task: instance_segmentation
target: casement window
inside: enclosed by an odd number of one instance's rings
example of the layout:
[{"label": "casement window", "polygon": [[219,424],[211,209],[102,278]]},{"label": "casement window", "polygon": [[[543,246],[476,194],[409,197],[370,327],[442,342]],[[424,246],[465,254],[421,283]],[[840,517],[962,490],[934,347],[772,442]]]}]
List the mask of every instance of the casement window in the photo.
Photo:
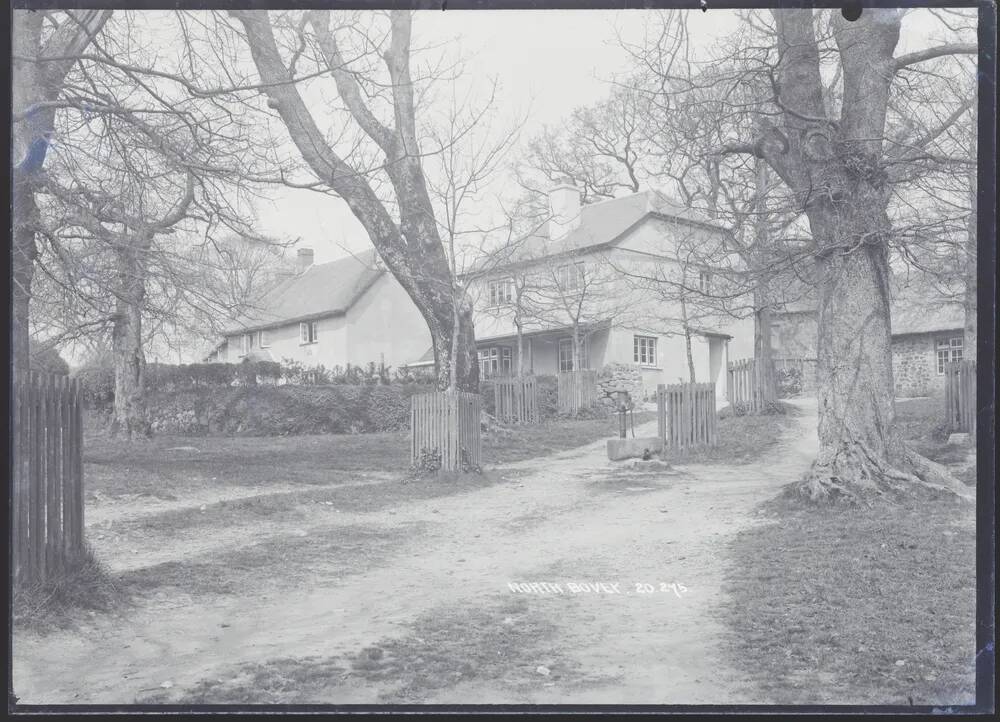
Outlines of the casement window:
[{"label": "casement window", "polygon": [[513,289],[513,281],[509,278],[493,280],[488,282],[488,300],[490,309],[511,304],[514,296]]},{"label": "casement window", "polygon": [[480,369],[480,375],[484,378],[512,372],[512,348],[504,346],[502,347],[492,347],[478,350],[478,357]]},{"label": "casement window", "polygon": [[707,293],[711,290],[712,275],[710,271],[699,271],[699,290],[703,293]]},{"label": "casement window", "polygon": [[946,365],[950,362],[963,360],[963,337],[953,337],[938,339],[936,343],[937,373],[942,376],[945,372]]},{"label": "casement window", "polygon": [[263,329],[258,332],[258,346],[261,348],[269,348],[270,346],[269,335],[268,331]]},{"label": "casement window", "polygon": [[588,357],[589,357],[588,343],[586,338],[580,339],[579,359],[574,360],[573,353],[573,338],[564,338],[559,341],[558,350],[558,366],[560,372],[572,371],[579,369],[585,369],[589,367]]},{"label": "casement window", "polygon": [[570,264],[566,264],[558,267],[556,277],[559,288],[563,291],[570,291],[579,289],[583,286],[584,266],[583,261]]},{"label": "casement window", "polygon": [[310,322],[304,322],[300,323],[300,344],[307,344],[316,343],[318,340],[318,323],[314,321]]},{"label": "casement window", "polygon": [[654,337],[634,335],[634,362],[643,366],[657,366],[657,338]]},{"label": "casement window", "polygon": [[254,340],[255,334],[250,334],[249,333],[241,335],[240,343],[241,355],[244,356],[248,355],[254,346]]}]

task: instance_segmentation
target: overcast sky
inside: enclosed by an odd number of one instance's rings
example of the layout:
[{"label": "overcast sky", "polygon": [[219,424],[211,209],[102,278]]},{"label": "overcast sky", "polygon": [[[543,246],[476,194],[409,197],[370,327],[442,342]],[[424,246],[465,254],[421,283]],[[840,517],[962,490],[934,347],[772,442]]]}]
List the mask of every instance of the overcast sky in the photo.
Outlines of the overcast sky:
[{"label": "overcast sky", "polygon": [[[633,42],[640,41],[648,14],[645,10],[621,11],[494,10],[490,11],[417,11],[413,24],[415,40],[452,41],[459,43],[469,77],[483,78],[496,77],[500,85],[496,107],[510,119],[528,116],[520,137],[525,141],[545,126],[556,124],[577,106],[596,102],[608,93],[610,79],[628,69],[628,54],[617,44],[616,33]],[[263,230],[277,237],[302,239],[299,245],[313,247],[317,264],[371,247],[365,232],[343,203],[311,192],[289,190],[275,195],[273,202],[257,208]],[[736,15],[722,11],[715,13],[692,13],[690,32],[704,43],[732,29]]]},{"label": "overcast sky", "polygon": [[[417,11],[414,21],[415,46],[420,41],[457,43],[466,62],[467,78],[498,78],[499,92],[495,107],[510,120],[519,115],[528,117],[520,135],[523,143],[547,125],[557,124],[576,107],[596,102],[608,92],[611,78],[628,70],[629,58],[617,41],[617,35],[630,42],[639,43],[651,11],[557,10],[495,10],[487,11]],[[314,248],[316,262],[324,262],[369,248],[371,242],[343,202],[307,191],[284,190],[275,194],[271,203],[262,203],[257,209],[262,230],[281,239],[301,238],[299,246]],[[688,21],[692,44],[703,49],[733,31],[740,20],[734,11],[719,10],[707,12],[691,11]],[[931,44],[933,31],[940,26],[927,10],[917,9],[905,15],[898,54]]]}]

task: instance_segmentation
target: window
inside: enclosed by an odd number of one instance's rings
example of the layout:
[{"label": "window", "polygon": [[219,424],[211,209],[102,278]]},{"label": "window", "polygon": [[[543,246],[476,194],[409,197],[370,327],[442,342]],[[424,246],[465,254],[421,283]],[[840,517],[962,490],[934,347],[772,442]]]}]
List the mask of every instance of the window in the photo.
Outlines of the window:
[{"label": "window", "polygon": [[488,289],[489,307],[492,308],[506,305],[510,305],[513,299],[513,284],[512,279],[506,278],[507,279],[492,280],[488,282]]},{"label": "window", "polygon": [[656,347],[657,341],[656,337],[640,336],[636,335],[634,338],[634,362],[644,366],[656,366],[657,362]]},{"label": "window", "polygon": [[300,344],[305,344],[316,343],[318,339],[318,323],[314,321],[312,322],[304,322],[300,323]]},{"label": "window", "polygon": [[579,289],[583,284],[584,264],[580,262],[560,266],[557,270],[557,283],[560,289],[564,291],[575,290]]},{"label": "window", "polygon": [[946,364],[950,362],[963,360],[963,337],[952,337],[947,338],[939,339],[936,344],[937,366],[937,373],[942,376],[945,372]]},{"label": "window", "polygon": [[270,347],[268,332],[267,330],[260,330],[258,333],[258,346],[261,348],[266,348]]},{"label": "window", "polygon": [[699,290],[703,293],[710,292],[712,276],[711,272],[707,271],[699,271]]},{"label": "window", "polygon": [[509,347],[492,347],[478,350],[478,357],[480,368],[480,376],[485,377],[495,376],[501,373],[509,373],[512,368],[512,349]]},{"label": "window", "polygon": [[560,372],[571,371],[578,369],[584,369],[588,368],[588,346],[586,337],[580,340],[580,346],[579,357],[574,364],[573,351],[573,342],[572,338],[564,338],[559,341],[558,352],[558,364]]},{"label": "window", "polygon": [[242,334],[240,345],[241,351],[241,355],[245,356],[249,354],[254,345],[254,334]]}]

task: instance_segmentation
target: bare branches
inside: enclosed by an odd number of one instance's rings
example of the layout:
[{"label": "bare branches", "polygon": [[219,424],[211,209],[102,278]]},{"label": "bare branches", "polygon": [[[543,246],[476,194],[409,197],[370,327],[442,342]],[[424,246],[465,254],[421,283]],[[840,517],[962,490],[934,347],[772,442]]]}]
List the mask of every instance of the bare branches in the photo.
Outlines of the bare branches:
[{"label": "bare branches", "polygon": [[978,45],[974,43],[948,43],[939,46],[898,56],[893,61],[892,70],[897,72],[910,66],[945,56],[963,55],[978,55]]}]

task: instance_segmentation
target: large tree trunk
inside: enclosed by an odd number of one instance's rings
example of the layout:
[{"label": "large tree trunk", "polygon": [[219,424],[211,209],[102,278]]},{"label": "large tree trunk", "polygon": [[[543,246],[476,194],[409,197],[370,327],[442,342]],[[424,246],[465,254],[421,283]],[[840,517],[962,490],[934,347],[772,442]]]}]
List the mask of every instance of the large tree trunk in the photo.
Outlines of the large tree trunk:
[{"label": "large tree trunk", "polygon": [[[37,250],[35,238],[38,220],[38,210],[35,198],[37,178],[43,164],[47,149],[46,131],[51,128],[52,112],[38,111],[12,123],[12,276],[12,365],[21,370],[29,367],[29,309],[34,266]],[[12,62],[12,114],[17,119],[33,105],[45,99],[44,81],[38,64],[21,58],[38,56],[41,50],[42,13],[21,10],[12,12],[12,50],[15,58]]]},{"label": "large tree trunk", "polygon": [[966,224],[967,232],[964,247],[964,292],[963,296],[964,320],[963,358],[974,361],[977,359],[977,350],[978,266],[977,262],[978,254],[977,242],[978,228],[977,178],[974,167],[968,171],[968,178],[970,201],[970,214]]},{"label": "large tree trunk", "polygon": [[[35,237],[38,225],[38,210],[35,197],[36,189],[46,156],[55,118],[55,108],[43,104],[56,99],[78,52],[82,52],[111,15],[112,10],[90,10],[78,12],[75,21],[66,21],[42,44],[43,13],[36,10],[13,10],[12,19],[12,190],[12,327],[12,361],[15,368],[27,368],[29,364],[29,304],[37,248]],[[43,56],[56,59],[40,63],[29,59]]]},{"label": "large tree trunk", "polygon": [[754,210],[756,214],[754,225],[754,240],[751,260],[754,285],[753,299],[754,317],[754,356],[755,388],[761,411],[776,405],[778,398],[772,347],[772,306],[771,287],[773,275],[769,265],[773,257],[767,223],[767,209],[765,200],[767,183],[767,165],[759,159],[755,159],[755,195]]},{"label": "large tree trunk", "polygon": [[763,409],[776,404],[778,399],[772,344],[772,312],[768,295],[765,290],[759,287],[759,282],[754,292],[754,363],[756,392],[759,396]]},{"label": "large tree trunk", "polygon": [[398,224],[362,174],[348,164],[334,151],[303,100],[283,61],[266,11],[234,11],[230,13],[241,22],[270,107],[278,112],[299,152],[314,174],[338,193],[364,227],[383,261],[422,313],[431,335],[439,388],[478,392],[478,375],[472,309],[464,304],[456,319],[453,298],[454,278],[440,237],[422,169],[415,115],[414,87],[409,68],[411,19],[409,11],[395,11],[390,15],[392,27],[390,46],[383,57],[391,78],[391,95],[394,125],[383,125],[366,103],[356,78],[347,68],[329,24],[329,12],[313,11],[308,17],[318,45],[336,83],[340,97],[359,126],[384,151],[384,169],[393,187],[399,212]]},{"label": "large tree trunk", "polygon": [[111,432],[113,436],[119,436],[129,439],[151,437],[151,427],[147,412],[145,391],[145,376],[146,362],[142,342],[142,317],[146,288],[145,252],[149,247],[149,236],[142,236],[134,246],[125,246],[117,248],[118,262],[118,296],[113,327],[112,344],[115,379],[115,398]]},{"label": "large tree trunk", "polygon": [[920,481],[960,491],[956,480],[906,448],[895,424],[888,274],[888,248],[892,230],[887,211],[892,186],[885,164],[883,140],[890,85],[895,74],[894,51],[899,38],[900,14],[897,10],[865,9],[860,19],[851,23],[834,13],[833,26],[843,72],[842,116],[835,122],[827,121],[819,63],[819,50],[811,10],[773,10],[778,34],[780,106],[784,109],[781,128],[771,128],[779,143],[767,142],[759,148],[772,167],[797,194],[808,217],[816,248],[818,279],[818,431],[820,450],[812,469],[798,489],[812,499],[849,499],[889,492],[904,492]]},{"label": "large tree trunk", "polygon": [[35,236],[38,213],[34,192],[29,181],[14,178],[12,213],[12,266],[11,270],[12,292],[12,364],[14,368],[24,370],[29,367],[30,347],[29,311],[35,258],[37,254]]}]

